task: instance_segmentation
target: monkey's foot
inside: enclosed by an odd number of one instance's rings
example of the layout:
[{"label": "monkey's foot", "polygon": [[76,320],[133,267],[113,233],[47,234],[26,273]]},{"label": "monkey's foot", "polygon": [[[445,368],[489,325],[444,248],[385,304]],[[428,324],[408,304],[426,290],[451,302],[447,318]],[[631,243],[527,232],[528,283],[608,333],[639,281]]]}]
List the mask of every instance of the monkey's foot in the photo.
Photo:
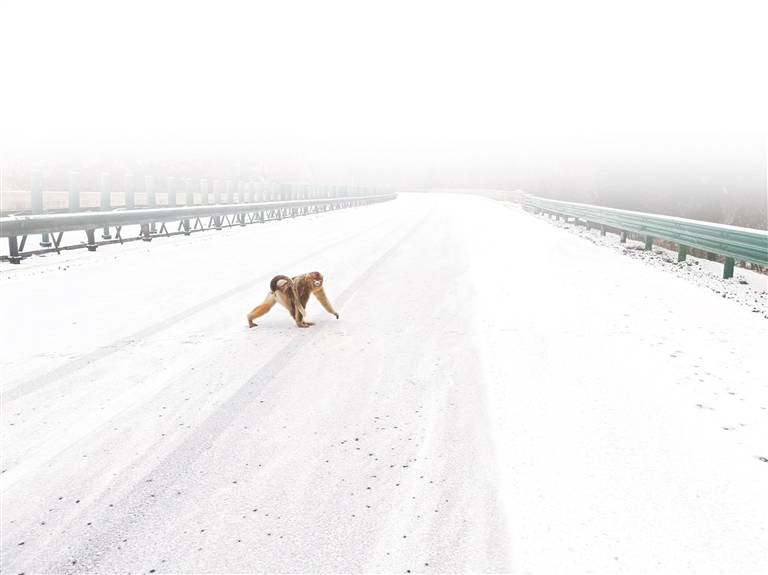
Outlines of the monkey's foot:
[{"label": "monkey's foot", "polygon": [[249,323],[248,327],[251,328],[256,326],[258,325],[254,323],[249,321]]}]

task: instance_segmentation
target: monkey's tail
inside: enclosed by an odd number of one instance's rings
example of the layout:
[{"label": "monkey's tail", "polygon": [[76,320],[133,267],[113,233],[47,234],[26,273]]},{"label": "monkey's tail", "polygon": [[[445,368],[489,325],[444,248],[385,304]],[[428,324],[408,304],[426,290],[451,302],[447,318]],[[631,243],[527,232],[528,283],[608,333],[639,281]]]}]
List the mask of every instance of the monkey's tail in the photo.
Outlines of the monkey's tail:
[{"label": "monkey's tail", "polygon": [[277,285],[280,280],[286,280],[290,283],[292,283],[292,279],[287,276],[283,275],[277,275],[271,280],[270,285],[270,290],[273,292],[277,290],[278,286],[279,285]]}]

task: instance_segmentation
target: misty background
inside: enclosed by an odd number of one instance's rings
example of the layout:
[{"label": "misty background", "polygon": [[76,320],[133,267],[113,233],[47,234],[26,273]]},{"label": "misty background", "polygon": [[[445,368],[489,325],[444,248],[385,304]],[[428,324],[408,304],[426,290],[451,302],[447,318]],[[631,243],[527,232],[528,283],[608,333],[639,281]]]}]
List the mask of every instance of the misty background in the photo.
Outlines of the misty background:
[{"label": "misty background", "polygon": [[542,196],[766,228],[767,114],[765,12],[760,2],[563,2],[234,2],[117,2],[0,1],[0,190],[28,189],[31,170],[40,171],[45,189],[67,189],[70,171],[80,171],[84,188],[95,187],[101,172],[110,172],[118,183],[123,174],[243,180],[280,183],[392,186],[403,191],[428,188],[519,189]]}]

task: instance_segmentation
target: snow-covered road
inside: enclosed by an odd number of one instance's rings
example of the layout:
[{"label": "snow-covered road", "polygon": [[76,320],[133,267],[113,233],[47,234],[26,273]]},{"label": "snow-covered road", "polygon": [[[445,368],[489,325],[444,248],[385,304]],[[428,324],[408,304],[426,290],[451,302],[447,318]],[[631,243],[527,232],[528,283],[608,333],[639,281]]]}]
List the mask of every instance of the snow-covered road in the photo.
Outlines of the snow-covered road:
[{"label": "snow-covered road", "polygon": [[[764,353],[768,321],[760,314],[671,274],[587,241],[504,204],[478,197],[403,194],[396,202],[229,230],[39,258],[0,268],[2,405],[2,572],[6,573],[291,572],[756,573],[768,566],[768,387]],[[276,308],[249,331],[244,315],[265,296],[271,276],[316,270],[326,276],[326,291],[341,317],[337,320],[310,302],[311,329],[297,329],[283,309]],[[766,278],[738,270],[739,276],[764,290]]]}]

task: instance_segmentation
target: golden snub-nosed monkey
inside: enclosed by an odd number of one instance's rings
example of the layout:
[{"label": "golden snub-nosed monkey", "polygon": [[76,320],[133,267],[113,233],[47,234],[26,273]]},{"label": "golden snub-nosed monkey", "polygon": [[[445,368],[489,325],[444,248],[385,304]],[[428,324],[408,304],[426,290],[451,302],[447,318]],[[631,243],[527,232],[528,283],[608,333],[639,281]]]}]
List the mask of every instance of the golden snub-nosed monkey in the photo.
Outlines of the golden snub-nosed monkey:
[{"label": "golden snub-nosed monkey", "polygon": [[275,276],[270,283],[270,291],[263,302],[251,311],[247,316],[249,328],[256,326],[253,320],[266,314],[278,302],[287,309],[298,327],[309,327],[314,323],[306,321],[306,306],[310,295],[314,295],[325,309],[338,319],[339,315],[333,307],[323,289],[323,276],[318,272],[312,272],[290,278],[283,275]]}]

